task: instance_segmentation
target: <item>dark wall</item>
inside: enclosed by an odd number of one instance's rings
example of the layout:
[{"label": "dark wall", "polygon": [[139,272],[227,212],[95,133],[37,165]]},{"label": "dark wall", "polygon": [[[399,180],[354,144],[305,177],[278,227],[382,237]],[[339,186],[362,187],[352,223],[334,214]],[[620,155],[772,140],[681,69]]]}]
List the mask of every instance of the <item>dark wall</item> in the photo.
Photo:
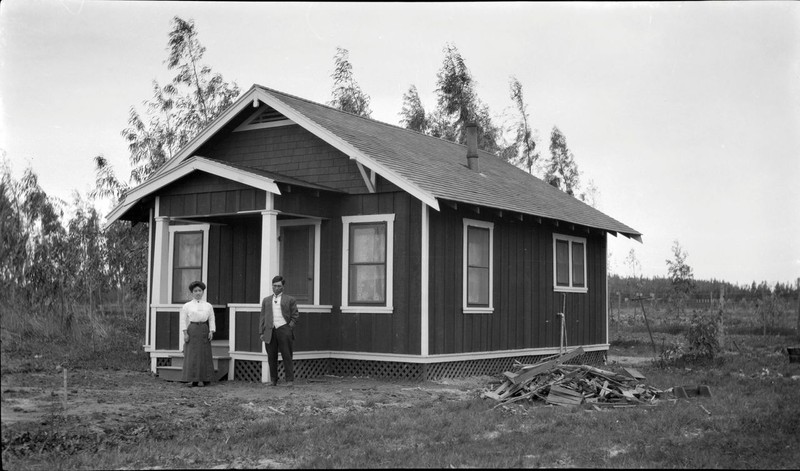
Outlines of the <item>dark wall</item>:
[{"label": "dark wall", "polygon": [[394,259],[393,304],[394,310],[393,314],[341,313],[341,261],[342,225],[340,217],[331,220],[331,240],[335,255],[331,261],[331,279],[334,313],[333,334],[331,340],[331,349],[335,350],[405,354],[420,354],[420,269],[419,264],[421,243],[420,232],[421,203],[404,192],[347,196],[341,200],[340,216],[394,213]]},{"label": "dark wall", "polygon": [[259,303],[260,288],[261,232],[261,215],[252,218],[231,220],[227,223],[211,225],[209,233],[209,249],[207,299],[211,304],[246,303]]},{"label": "dark wall", "polygon": [[[560,319],[556,316],[565,301],[568,345],[605,343],[605,243],[605,235],[596,231],[590,234],[533,222],[522,222],[510,219],[443,208],[441,212],[431,211],[430,237],[429,326],[432,354],[552,347],[558,346],[560,341]],[[490,314],[464,314],[462,307],[463,218],[494,222],[494,287],[493,296],[494,312]],[[587,241],[588,293],[562,293],[553,291],[553,269],[552,236],[554,231],[561,234],[585,237]]]},{"label": "dark wall", "polygon": [[259,169],[267,170],[350,193],[366,193],[367,189],[355,163],[346,155],[296,124],[288,126],[229,133],[198,149],[197,154],[216,159],[223,160]]}]

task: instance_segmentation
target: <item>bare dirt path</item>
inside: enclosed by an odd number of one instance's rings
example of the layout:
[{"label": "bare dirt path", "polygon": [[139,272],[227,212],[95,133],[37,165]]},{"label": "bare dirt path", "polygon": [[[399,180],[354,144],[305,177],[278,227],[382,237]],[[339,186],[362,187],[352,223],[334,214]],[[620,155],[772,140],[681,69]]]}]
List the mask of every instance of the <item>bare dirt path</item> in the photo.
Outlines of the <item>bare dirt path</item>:
[{"label": "bare dirt path", "polygon": [[385,407],[411,407],[420,402],[435,400],[461,400],[476,396],[494,379],[490,377],[475,377],[462,380],[450,380],[417,382],[383,381],[366,378],[344,378],[331,376],[310,380],[298,380],[292,388],[283,386],[273,387],[261,384],[236,381],[224,381],[201,388],[188,388],[185,384],[164,381],[144,372],[115,371],[111,370],[89,371],[68,371],[66,407],[63,406],[63,373],[26,373],[4,374],[0,383],[2,394],[2,426],[24,422],[46,422],[55,411],[64,416],[94,420],[96,427],[117,426],[122,422],[136,423],[144,417],[156,414],[169,414],[180,410],[182,414],[197,404],[211,407],[236,404],[257,414],[333,414]]}]

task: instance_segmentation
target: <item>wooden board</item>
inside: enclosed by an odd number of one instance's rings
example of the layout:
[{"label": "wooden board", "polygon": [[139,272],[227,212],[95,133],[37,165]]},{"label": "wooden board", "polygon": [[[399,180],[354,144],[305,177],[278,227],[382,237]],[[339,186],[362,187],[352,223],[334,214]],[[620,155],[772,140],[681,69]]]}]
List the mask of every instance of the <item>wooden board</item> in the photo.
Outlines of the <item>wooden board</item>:
[{"label": "wooden board", "polygon": [[637,370],[633,368],[622,367],[623,371],[625,371],[628,375],[637,380],[644,380],[647,378]]},{"label": "wooden board", "polygon": [[523,384],[529,380],[542,373],[548,371],[564,362],[576,357],[584,353],[582,347],[578,347],[578,348],[558,358],[534,366],[533,368],[529,369],[515,377],[510,379],[511,382],[515,384]]}]

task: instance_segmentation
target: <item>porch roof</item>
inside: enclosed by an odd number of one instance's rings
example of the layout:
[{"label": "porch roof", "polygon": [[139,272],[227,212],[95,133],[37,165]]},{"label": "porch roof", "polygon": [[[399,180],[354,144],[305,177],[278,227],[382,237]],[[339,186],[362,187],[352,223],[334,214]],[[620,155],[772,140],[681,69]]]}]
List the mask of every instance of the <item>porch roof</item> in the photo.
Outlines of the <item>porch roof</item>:
[{"label": "porch roof", "polygon": [[338,192],[338,190],[268,171],[199,156],[194,156],[185,160],[167,171],[152,177],[142,184],[126,192],[118,204],[107,217],[106,226],[123,217],[140,201],[147,196],[195,171],[204,172],[234,181],[278,195],[282,194],[277,183],[281,183],[325,191]]}]

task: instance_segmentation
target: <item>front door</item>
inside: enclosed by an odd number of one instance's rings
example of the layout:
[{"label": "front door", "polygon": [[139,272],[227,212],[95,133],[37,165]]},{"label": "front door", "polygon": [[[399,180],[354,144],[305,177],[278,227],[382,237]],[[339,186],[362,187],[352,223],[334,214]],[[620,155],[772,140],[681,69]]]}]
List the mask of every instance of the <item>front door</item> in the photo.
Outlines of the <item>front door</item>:
[{"label": "front door", "polygon": [[295,298],[299,304],[314,304],[315,227],[314,223],[304,224],[291,223],[293,224],[280,224],[279,246],[280,248],[279,267],[280,273],[285,277],[285,292]]}]

